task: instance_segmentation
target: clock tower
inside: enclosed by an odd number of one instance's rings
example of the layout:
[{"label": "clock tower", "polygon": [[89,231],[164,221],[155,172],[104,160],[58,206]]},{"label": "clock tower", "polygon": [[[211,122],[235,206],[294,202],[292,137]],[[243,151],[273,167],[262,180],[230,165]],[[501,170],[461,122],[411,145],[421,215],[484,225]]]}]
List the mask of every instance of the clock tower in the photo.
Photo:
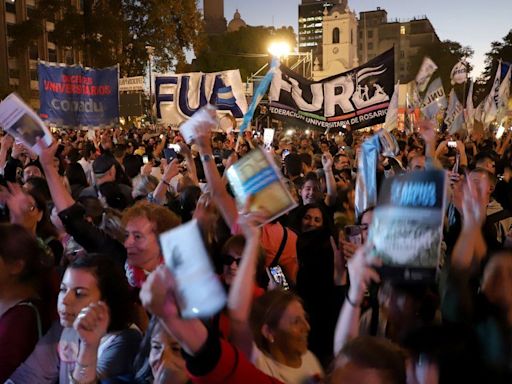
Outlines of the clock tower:
[{"label": "clock tower", "polygon": [[322,77],[326,77],[346,71],[358,65],[357,50],[357,28],[358,22],[355,13],[348,8],[345,1],[332,7],[329,11],[324,10],[323,19],[323,37],[322,50],[323,54],[322,71]]}]

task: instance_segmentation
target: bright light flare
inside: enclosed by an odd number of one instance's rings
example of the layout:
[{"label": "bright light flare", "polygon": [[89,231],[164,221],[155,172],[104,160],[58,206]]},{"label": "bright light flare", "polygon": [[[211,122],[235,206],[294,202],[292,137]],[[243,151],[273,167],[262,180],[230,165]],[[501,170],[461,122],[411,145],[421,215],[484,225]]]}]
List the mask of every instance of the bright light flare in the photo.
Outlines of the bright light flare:
[{"label": "bright light flare", "polygon": [[275,41],[270,44],[268,48],[268,51],[272,56],[277,57],[284,57],[288,56],[291,50],[290,46],[287,42],[283,41]]}]

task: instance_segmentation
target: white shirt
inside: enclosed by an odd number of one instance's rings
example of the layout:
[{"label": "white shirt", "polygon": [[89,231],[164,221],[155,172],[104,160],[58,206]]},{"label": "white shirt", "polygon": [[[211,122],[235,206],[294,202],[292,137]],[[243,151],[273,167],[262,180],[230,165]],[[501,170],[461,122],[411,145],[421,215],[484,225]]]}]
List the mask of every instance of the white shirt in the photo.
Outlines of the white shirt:
[{"label": "white shirt", "polygon": [[302,363],[300,368],[293,368],[280,363],[276,361],[271,357],[254,346],[253,353],[253,362],[256,367],[268,375],[288,384],[305,384],[314,377],[322,377],[324,376],[322,368],[316,357],[308,350],[302,357]]},{"label": "white shirt", "polygon": [[88,182],[90,186],[94,185],[94,180],[92,168],[92,163],[84,158],[81,158],[78,162],[82,167],[86,176]]}]

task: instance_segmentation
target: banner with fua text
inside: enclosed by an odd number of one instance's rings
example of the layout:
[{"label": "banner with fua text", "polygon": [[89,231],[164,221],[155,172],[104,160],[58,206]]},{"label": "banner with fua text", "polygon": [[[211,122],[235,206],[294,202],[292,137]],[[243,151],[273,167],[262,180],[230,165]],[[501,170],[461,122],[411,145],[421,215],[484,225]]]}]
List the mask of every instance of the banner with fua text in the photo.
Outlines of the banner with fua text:
[{"label": "banner with fua text", "polygon": [[378,124],[384,123],[387,111],[394,89],[394,52],[393,48],[364,64],[349,71],[315,82],[306,79],[282,65],[276,72],[269,90],[270,110],[273,118],[295,124],[305,125],[312,128],[337,130],[345,125],[349,125],[354,129],[359,129]]},{"label": "banner with fua text", "polygon": [[185,121],[206,104],[211,104],[216,107],[220,128],[228,130],[236,127],[243,117],[247,110],[247,104],[239,70],[227,70],[222,72],[208,73],[198,72],[194,73],[176,74],[168,76],[157,76],[155,80],[156,98],[156,109],[157,117],[161,123],[173,126],[178,126]]},{"label": "banner with fua text", "polygon": [[76,128],[85,127],[90,128],[116,126],[119,121],[118,66],[109,67],[101,69],[85,68],[79,65],[69,65],[44,62],[40,61],[38,65],[38,71],[40,98],[40,115],[43,120],[61,127],[72,127]]}]

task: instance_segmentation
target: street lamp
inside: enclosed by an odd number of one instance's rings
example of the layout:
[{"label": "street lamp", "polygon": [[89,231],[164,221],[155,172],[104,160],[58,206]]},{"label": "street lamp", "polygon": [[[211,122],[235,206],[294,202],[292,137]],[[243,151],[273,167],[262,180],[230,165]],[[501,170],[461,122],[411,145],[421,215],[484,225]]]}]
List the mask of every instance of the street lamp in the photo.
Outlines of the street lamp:
[{"label": "street lamp", "polygon": [[289,55],[291,50],[290,46],[287,42],[283,41],[273,41],[275,42],[271,42],[268,48],[268,52],[273,56],[278,58],[285,57]]},{"label": "street lamp", "polygon": [[153,123],[152,102],[152,62],[153,56],[155,49],[155,47],[148,45],[146,46],[145,46],[147,54],[148,54],[148,65],[149,87],[149,115],[151,123]]}]

